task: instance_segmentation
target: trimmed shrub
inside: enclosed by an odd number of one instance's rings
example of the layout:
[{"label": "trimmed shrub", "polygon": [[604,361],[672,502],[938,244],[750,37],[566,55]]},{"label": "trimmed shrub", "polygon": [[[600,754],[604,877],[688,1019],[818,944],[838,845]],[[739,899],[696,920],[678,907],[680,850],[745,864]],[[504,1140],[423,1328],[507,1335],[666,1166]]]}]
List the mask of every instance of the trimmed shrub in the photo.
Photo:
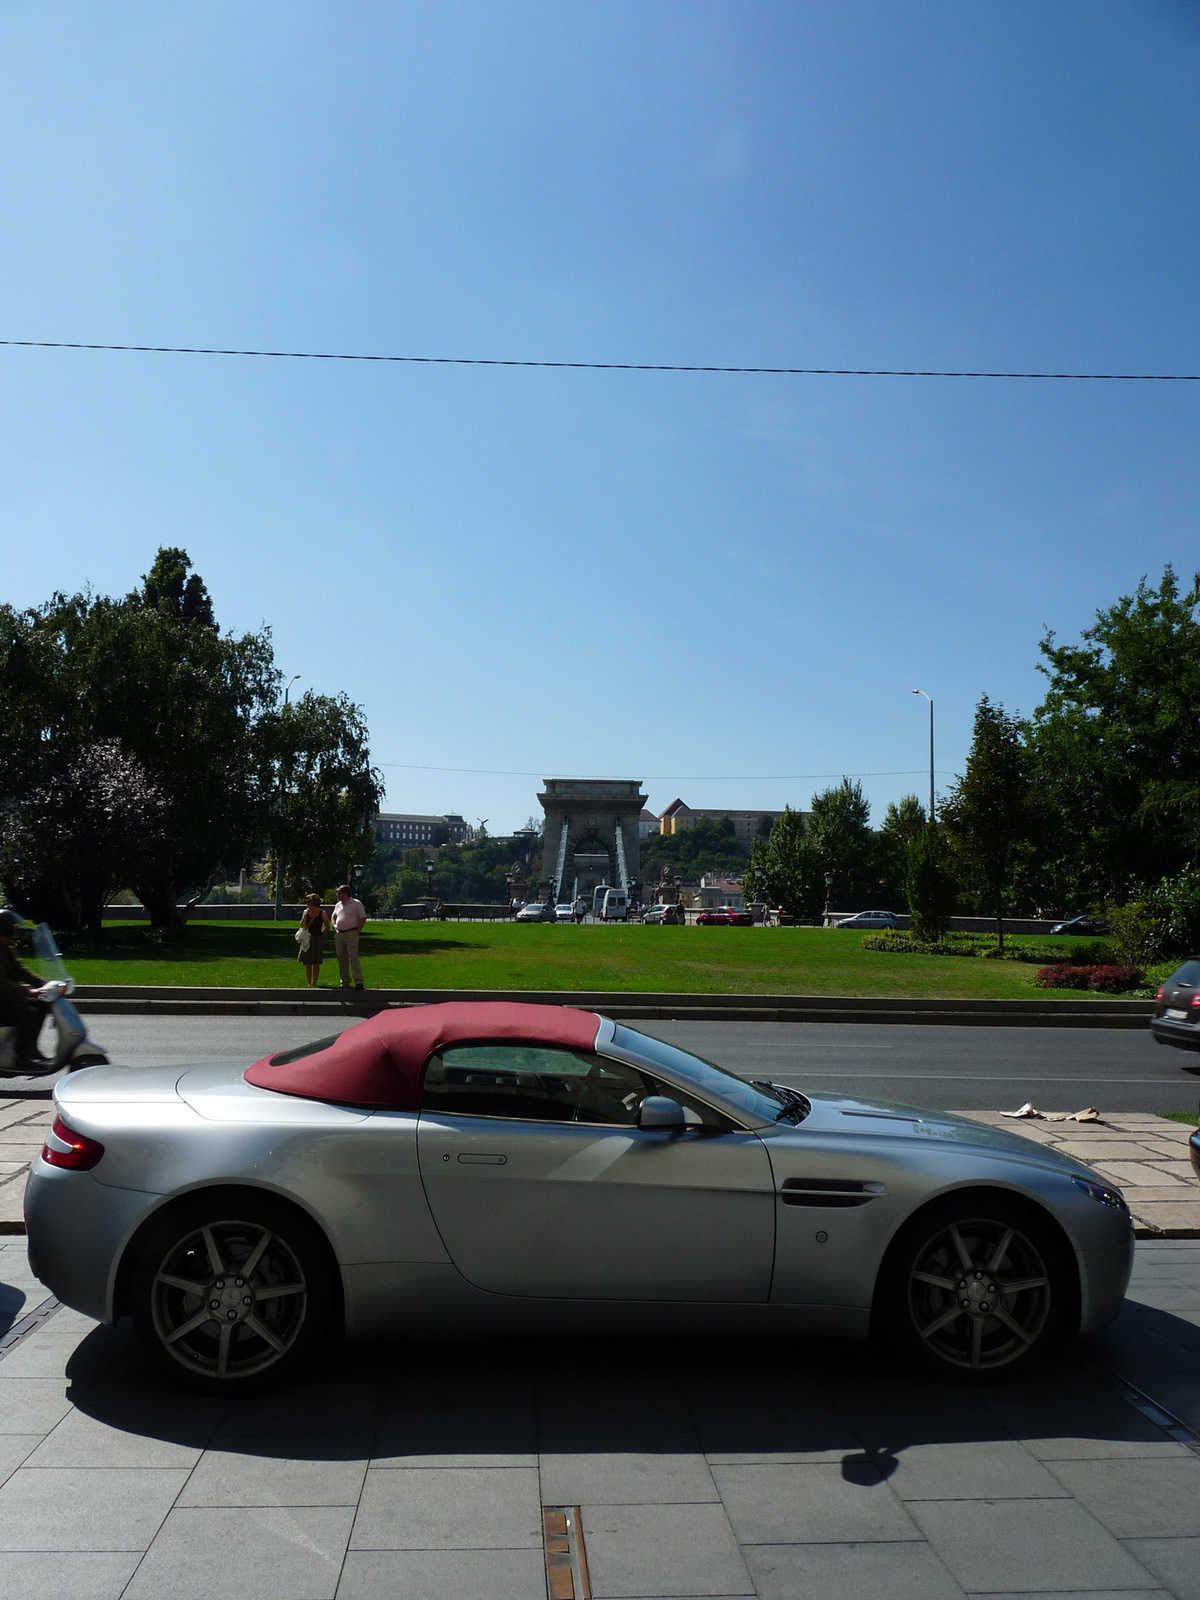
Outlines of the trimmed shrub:
[{"label": "trimmed shrub", "polygon": [[861,949],[885,953],[931,955],[956,955],[973,954],[972,951],[960,950],[945,942],[918,939],[905,932],[892,930],[884,933],[864,935],[861,940]]},{"label": "trimmed shrub", "polygon": [[1048,988],[1059,988],[1084,990],[1089,987],[1090,968],[1079,967],[1063,963],[1054,965],[1040,968],[1035,976],[1034,981],[1037,986]]},{"label": "trimmed shrub", "polygon": [[1083,990],[1104,993],[1120,993],[1136,988],[1142,983],[1144,975],[1142,968],[1125,965],[1078,966],[1060,963],[1039,969],[1033,980],[1037,986],[1048,988]]},{"label": "trimmed shrub", "polygon": [[1106,965],[1089,968],[1089,988],[1097,992],[1110,993],[1118,993],[1137,987],[1143,979],[1143,971],[1140,967],[1125,965]]}]

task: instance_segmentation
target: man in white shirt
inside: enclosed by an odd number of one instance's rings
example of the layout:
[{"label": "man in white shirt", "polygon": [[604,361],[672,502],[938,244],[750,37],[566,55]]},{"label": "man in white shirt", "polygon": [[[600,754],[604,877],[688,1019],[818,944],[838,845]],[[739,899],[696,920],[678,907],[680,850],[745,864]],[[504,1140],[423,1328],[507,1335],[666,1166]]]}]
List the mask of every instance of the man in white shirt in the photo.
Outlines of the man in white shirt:
[{"label": "man in white shirt", "polygon": [[364,990],[363,976],[359,954],[359,936],[366,919],[365,908],[357,898],[353,897],[349,886],[343,885],[337,889],[337,900],[331,918],[335,934],[335,947],[339,966],[340,988],[350,988],[350,976],[352,971],[355,989]]}]

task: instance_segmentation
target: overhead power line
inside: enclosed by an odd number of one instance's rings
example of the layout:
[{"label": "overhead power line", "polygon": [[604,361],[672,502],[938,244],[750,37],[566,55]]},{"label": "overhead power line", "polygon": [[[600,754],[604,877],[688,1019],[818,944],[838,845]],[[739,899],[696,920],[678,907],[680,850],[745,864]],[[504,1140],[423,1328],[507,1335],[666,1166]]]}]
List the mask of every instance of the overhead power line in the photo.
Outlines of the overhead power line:
[{"label": "overhead power line", "polygon": [[265,358],[274,359],[602,371],[770,375],[1089,381],[1168,382],[1200,382],[1200,373],[1080,372],[825,368],[807,367],[579,361],[255,349],[157,346],[70,341],[0,339],[0,347]]},{"label": "overhead power line", "polygon": [[[824,778],[871,778],[881,776],[915,776],[929,773],[927,767],[919,769],[903,769],[894,771],[847,773],[841,770],[821,773],[772,775],[672,775],[650,774],[639,777],[638,782],[714,782],[718,781],[755,782],[814,781]],[[377,765],[400,770],[545,779],[547,769],[524,771],[501,769],[480,769],[390,762],[384,761]],[[574,781],[603,781],[613,774],[595,775],[560,773],[556,775]],[[939,770],[939,776],[954,775]]]}]

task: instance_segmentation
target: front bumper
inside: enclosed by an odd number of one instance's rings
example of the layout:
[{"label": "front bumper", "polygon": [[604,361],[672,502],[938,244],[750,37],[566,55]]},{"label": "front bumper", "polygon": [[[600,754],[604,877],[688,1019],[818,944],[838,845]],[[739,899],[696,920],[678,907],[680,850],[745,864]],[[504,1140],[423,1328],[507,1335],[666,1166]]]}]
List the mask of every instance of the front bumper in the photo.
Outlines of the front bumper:
[{"label": "front bumper", "polygon": [[1119,1243],[1103,1249],[1084,1251],[1082,1255],[1082,1295],[1080,1332],[1085,1335],[1091,1334],[1113,1321],[1120,1312],[1134,1263],[1135,1240],[1131,1226],[1127,1236]]},{"label": "front bumper", "polygon": [[1158,1042],[1171,1045],[1185,1050],[1200,1051],[1200,1022],[1182,1021],[1159,1015],[1151,1019],[1150,1027],[1152,1035]]}]

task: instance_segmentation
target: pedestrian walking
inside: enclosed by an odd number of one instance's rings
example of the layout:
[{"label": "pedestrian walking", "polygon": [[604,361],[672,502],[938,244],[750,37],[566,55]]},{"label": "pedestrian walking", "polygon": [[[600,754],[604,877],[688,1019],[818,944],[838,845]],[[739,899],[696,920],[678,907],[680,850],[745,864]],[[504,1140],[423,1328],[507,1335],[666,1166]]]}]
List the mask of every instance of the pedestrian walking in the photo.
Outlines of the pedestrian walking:
[{"label": "pedestrian walking", "polygon": [[318,894],[311,893],[306,896],[306,907],[297,929],[298,959],[305,966],[306,982],[309,987],[318,986],[321,966],[323,959],[323,942],[325,933],[331,929],[331,922]]},{"label": "pedestrian walking", "polygon": [[332,914],[332,919],[339,970],[340,987],[349,989],[351,974],[353,975],[353,987],[358,990],[365,989],[359,953],[359,938],[366,919],[365,909],[346,884],[337,888],[337,903]]}]

